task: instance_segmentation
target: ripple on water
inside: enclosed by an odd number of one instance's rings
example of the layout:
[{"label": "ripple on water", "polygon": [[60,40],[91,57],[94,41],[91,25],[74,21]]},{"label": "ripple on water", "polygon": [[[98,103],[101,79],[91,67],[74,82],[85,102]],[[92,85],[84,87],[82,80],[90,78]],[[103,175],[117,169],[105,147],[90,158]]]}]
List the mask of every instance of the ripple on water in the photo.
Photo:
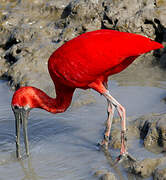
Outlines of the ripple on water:
[{"label": "ripple on water", "polygon": [[[3,81],[0,85],[0,94],[4,94],[0,100],[0,179],[16,180],[19,179],[42,179],[46,180],[55,179],[59,180],[84,179],[90,180],[95,179],[92,174],[98,170],[103,169],[113,170],[109,165],[107,157],[105,157],[103,153],[97,150],[96,145],[102,138],[102,133],[104,130],[104,124],[106,117],[106,102],[103,97],[92,91],[88,91],[86,96],[86,92],[78,91],[71,107],[65,113],[54,115],[41,110],[34,110],[30,113],[30,117],[28,121],[28,129],[30,148],[31,158],[20,161],[16,161],[15,156],[15,130],[14,117],[10,107],[10,103],[12,95]],[[149,82],[145,84],[140,84],[135,78],[134,83],[137,81],[137,85],[132,83],[133,79],[129,77],[127,82],[127,74],[123,77],[123,73],[119,79],[109,82],[109,88],[112,95],[127,108],[127,116],[134,116],[133,118],[142,114],[155,113],[165,110],[165,104],[162,100],[165,96],[165,91],[166,83],[164,77],[156,78],[149,76]],[[145,157],[143,156],[153,157],[154,154],[147,151],[145,149],[138,139],[132,142],[133,146],[129,148],[130,152],[139,159]],[[111,150],[111,154],[114,159],[118,153],[119,155],[119,150]],[[126,173],[121,169],[122,176],[127,177]],[[21,146],[24,148],[22,136],[21,141]],[[148,76],[139,77],[139,78],[148,77]],[[142,79],[145,83],[147,80]],[[90,101],[87,100],[90,96]],[[84,103],[84,98],[87,103]]]}]

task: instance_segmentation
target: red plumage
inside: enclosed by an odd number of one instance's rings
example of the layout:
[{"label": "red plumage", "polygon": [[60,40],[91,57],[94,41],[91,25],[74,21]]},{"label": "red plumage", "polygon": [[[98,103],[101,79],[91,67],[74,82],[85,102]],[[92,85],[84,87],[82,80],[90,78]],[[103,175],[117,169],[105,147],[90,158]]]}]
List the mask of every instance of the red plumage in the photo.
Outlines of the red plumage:
[{"label": "red plumage", "polygon": [[[56,50],[50,57],[48,63],[48,69],[57,89],[61,89],[63,85],[64,87],[70,89],[70,87],[75,88],[94,88],[102,94],[103,90],[101,87],[95,88],[99,84],[98,80],[102,83],[107,80],[107,76],[120,72],[124,69],[130,64],[140,55],[149,51],[163,47],[162,45],[143,36],[138,35],[130,33],[116,31],[114,30],[98,30],[83,34],[69,41]],[[23,100],[23,99],[19,102],[20,96],[15,94],[25,94],[26,88],[16,91],[13,97],[12,104],[14,105],[25,106],[26,102],[31,100]],[[28,94],[25,99],[32,97],[33,92],[34,88],[30,88],[32,92],[28,89]],[[47,96],[44,98],[48,98]],[[39,105],[36,106],[39,107]]]},{"label": "red plumage", "polygon": [[[56,99],[50,97],[42,91],[34,87],[25,87],[21,88],[14,93],[12,101],[12,106],[16,119],[16,125],[17,139],[16,143],[17,151],[17,157],[20,157],[19,143],[19,129],[18,131],[19,121],[18,117],[22,117],[22,115],[17,116],[17,110],[19,109],[18,113],[25,113],[24,117],[27,116],[26,111],[35,108],[41,108],[53,113],[59,113],[64,111],[67,109],[71,102],[73,94],[76,88],[81,88],[83,89],[92,88],[105,96],[108,101],[108,116],[105,135],[101,145],[108,147],[108,142],[114,110],[116,108],[122,121],[121,143],[122,141],[121,150],[121,156],[128,156],[126,149],[125,140],[126,125],[125,124],[125,108],[117,102],[109,93],[107,89],[107,82],[108,76],[118,73],[125,69],[129,65],[140,55],[155,49],[163,48],[162,45],[143,36],[130,33],[114,31],[115,30],[96,30],[98,31],[89,32],[81,35],[69,41],[56,50],[50,57],[48,63],[48,69],[51,77],[55,85],[56,93]],[[29,153],[26,131],[25,133],[25,141],[27,156]]]},{"label": "red plumage", "polygon": [[[138,56],[149,51],[163,47],[162,45],[150,39],[140,35],[112,30],[98,30],[83,34],[69,41],[56,50],[50,57],[48,63],[48,68],[52,79],[55,84],[56,90],[57,95],[62,96],[67,96],[71,92],[73,95],[72,89],[79,88],[87,89],[88,88],[93,88],[101,93],[105,91],[99,84],[107,81],[107,76],[114,74],[119,73],[135,60]],[[45,93],[33,87],[25,87],[15,92],[12,101],[12,105],[24,106],[28,105],[32,108],[39,107],[43,108],[42,102],[46,103],[53,103],[51,108],[55,108],[55,101],[51,100]],[[63,104],[69,105],[71,101],[71,98],[65,98],[70,101]],[[51,111],[50,107],[49,109],[45,108],[47,111]],[[69,89],[69,92],[66,90]],[[38,96],[42,94],[42,96]]]},{"label": "red plumage", "polygon": [[120,32],[112,30],[99,30],[97,31],[89,32],[81,35],[73,39],[66,43],[54,52],[51,56],[49,60],[49,64],[48,68],[52,76],[56,76],[60,81],[69,86],[75,87],[79,87],[88,88],[90,83],[94,82],[97,79],[102,76],[107,77],[113,74],[118,73],[127,67],[136,57],[153,49],[157,49],[162,47],[162,45],[147,38],[139,35],[124,32]]}]

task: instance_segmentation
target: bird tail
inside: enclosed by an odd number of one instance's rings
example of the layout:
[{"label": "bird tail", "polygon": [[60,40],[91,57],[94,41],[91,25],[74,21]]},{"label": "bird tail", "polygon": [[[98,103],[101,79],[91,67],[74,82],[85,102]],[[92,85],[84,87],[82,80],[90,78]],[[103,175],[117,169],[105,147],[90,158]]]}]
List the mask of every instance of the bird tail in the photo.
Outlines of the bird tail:
[{"label": "bird tail", "polygon": [[126,42],[125,40],[125,45],[123,42],[123,47],[122,52],[123,50],[122,54],[126,55],[127,57],[130,56],[138,56],[142,54],[146,53],[152,50],[156,50],[162,48],[163,48],[165,47],[161,44],[146,37],[141,35],[134,34],[128,33],[131,35],[126,38],[128,38]]},{"label": "bird tail", "polygon": [[153,48],[150,50],[155,50],[158,49],[163,48],[165,47],[161,44],[155,41],[153,41],[151,40],[150,48]]}]

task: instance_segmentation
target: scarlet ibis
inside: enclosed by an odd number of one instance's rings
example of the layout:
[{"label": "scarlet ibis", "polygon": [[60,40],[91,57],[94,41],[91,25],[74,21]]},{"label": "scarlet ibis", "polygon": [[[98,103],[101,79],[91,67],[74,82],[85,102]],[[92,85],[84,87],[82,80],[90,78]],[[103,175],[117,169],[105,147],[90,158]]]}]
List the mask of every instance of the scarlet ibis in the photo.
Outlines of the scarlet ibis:
[{"label": "scarlet ibis", "polygon": [[108,115],[104,137],[100,144],[107,149],[108,145],[112,121],[115,108],[116,108],[121,119],[121,143],[120,158],[127,157],[128,155],[126,141],[126,115],[125,108],[114,98],[110,94],[107,87],[108,76],[118,73],[125,69],[128,66],[140,55],[156,49],[163,48],[161,44],[143,36],[131,33],[115,31],[116,30],[95,30],[97,31],[87,32],[65,43],[50,56],[48,63],[48,69],[55,86],[56,94],[56,98],[51,98],[44,92],[34,87],[22,87],[15,92],[13,96],[11,106],[15,115],[16,129],[16,156],[21,159],[20,150],[20,126],[23,125],[24,142],[27,156],[29,155],[28,139],[27,134],[27,120],[30,110],[34,108],[40,108],[55,114],[64,112],[69,106],[71,102],[73,94],[76,88],[86,89],[91,88],[97,91],[107,99],[108,103]]}]

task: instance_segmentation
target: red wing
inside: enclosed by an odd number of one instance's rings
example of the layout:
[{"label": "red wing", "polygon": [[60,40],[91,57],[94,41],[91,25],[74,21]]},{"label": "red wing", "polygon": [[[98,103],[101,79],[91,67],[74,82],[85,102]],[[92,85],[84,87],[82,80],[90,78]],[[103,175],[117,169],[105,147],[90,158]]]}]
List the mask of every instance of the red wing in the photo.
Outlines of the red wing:
[{"label": "red wing", "polygon": [[[85,84],[94,80],[99,76],[105,73],[110,71],[110,74],[112,74],[111,70],[114,69],[113,73],[117,73],[115,68],[124,61],[128,58],[132,56],[138,56],[151,50],[161,48],[162,45],[147,38],[146,37],[134,34],[109,30],[99,30],[83,34],[74,39],[69,41],[62,46],[57,50],[54,53],[50,58],[52,62],[52,70],[56,75],[65,80],[75,83],[80,83],[82,87]],[[126,67],[124,66],[122,70]]]}]

